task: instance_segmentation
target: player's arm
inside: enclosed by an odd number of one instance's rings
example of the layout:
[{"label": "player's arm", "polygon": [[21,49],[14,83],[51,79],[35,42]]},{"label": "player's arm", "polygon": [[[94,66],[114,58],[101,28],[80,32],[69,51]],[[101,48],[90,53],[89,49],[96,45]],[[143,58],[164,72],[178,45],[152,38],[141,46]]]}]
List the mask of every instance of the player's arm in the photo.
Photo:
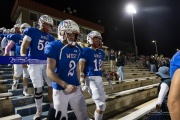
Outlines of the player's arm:
[{"label": "player's arm", "polygon": [[66,89],[66,87],[67,83],[59,78],[59,77],[54,71],[54,70],[56,66],[56,60],[52,58],[47,58],[47,66],[46,73],[49,78],[54,82],[55,82],[61,86],[65,89]]},{"label": "player's arm", "polygon": [[177,69],[174,73],[171,84],[170,91],[168,97],[168,107],[170,114],[172,120],[180,120],[180,106],[179,108],[180,104],[180,91],[179,93],[180,89],[180,69]]},{"label": "player's arm", "polygon": [[4,56],[9,56],[9,53],[11,49],[14,45],[15,44],[13,40],[11,40],[7,43],[9,44],[5,47],[5,51]]},{"label": "player's arm", "polygon": [[21,45],[21,49],[20,50],[21,56],[26,56],[27,52],[27,49],[30,44],[31,40],[31,37],[30,37],[26,35],[23,39],[23,41]]},{"label": "player's arm", "polygon": [[55,82],[64,88],[66,92],[70,94],[76,91],[77,89],[77,87],[70,84],[68,84],[64,81],[60,79],[60,78],[54,71],[54,70],[56,66],[56,60],[52,58],[47,58],[47,66],[46,73],[49,78],[54,82]]},{"label": "player's arm", "polygon": [[107,75],[104,65],[103,61],[102,63],[102,67],[101,65],[102,71],[102,77],[106,77]]},{"label": "player's arm", "polygon": [[79,82],[80,80],[80,72],[79,67],[79,63],[78,61],[76,72],[77,70],[77,75]]},{"label": "player's arm", "polygon": [[2,39],[1,46],[3,50],[4,51],[5,51],[6,43],[6,39],[8,38],[5,37]]},{"label": "player's arm", "polygon": [[80,79],[79,79],[81,84],[84,84],[85,83],[84,79],[85,75],[84,74],[85,60],[81,59],[80,59],[78,67],[79,69],[79,73]]}]

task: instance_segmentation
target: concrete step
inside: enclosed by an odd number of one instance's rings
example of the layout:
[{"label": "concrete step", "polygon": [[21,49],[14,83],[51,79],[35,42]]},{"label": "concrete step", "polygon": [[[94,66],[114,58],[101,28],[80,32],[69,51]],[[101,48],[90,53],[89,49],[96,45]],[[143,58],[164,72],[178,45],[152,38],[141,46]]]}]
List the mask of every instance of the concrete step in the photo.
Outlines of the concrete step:
[{"label": "concrete step", "polygon": [[0,68],[0,71],[12,71],[12,67],[8,67],[10,68]]},{"label": "concrete step", "polygon": [[0,120],[22,120],[22,117],[18,114],[14,115],[12,115],[5,117],[0,118]]},{"label": "concrete step", "polygon": [[[16,107],[15,110],[15,114],[20,114],[22,116],[26,116],[31,115],[36,113],[36,108],[35,104],[29,104],[24,106],[18,107]],[[50,106],[50,104],[48,103],[42,103],[42,111],[44,112],[49,110]]]},{"label": "concrete step", "polygon": [[[15,90],[9,89],[8,92],[12,92],[13,96],[16,96],[24,94],[23,93],[23,89],[17,89]],[[31,94],[35,93],[34,92],[34,88],[33,87],[29,87],[28,89],[28,93]],[[47,93],[48,91],[48,87],[46,85],[44,88],[44,93]]]},{"label": "concrete step", "polygon": [[140,118],[147,114],[153,109],[154,109],[157,102],[157,98],[156,98],[154,99],[153,99],[147,102],[143,103],[142,104],[131,109],[122,113],[111,118],[110,120],[116,119],[117,120],[123,120],[134,119],[132,120],[138,119],[142,119]]},{"label": "concrete step", "polygon": [[0,65],[0,68],[12,68],[12,65]]},{"label": "concrete step", "polygon": [[13,79],[13,75],[11,74],[2,74],[4,75],[0,75],[0,80],[9,79]]},{"label": "concrete step", "polygon": [[[12,89],[12,83],[10,84],[0,84],[0,93],[7,92],[8,92],[8,90]],[[21,88],[23,88],[23,84],[21,83],[19,83],[18,86],[19,90]],[[31,87],[33,87],[32,83],[30,81],[28,84],[29,89]]]},{"label": "concrete step", "polygon": [[[72,110],[67,112],[68,116],[68,120],[76,120],[76,117],[73,111]],[[22,120],[32,120],[35,114],[31,115],[22,117]],[[48,114],[48,111],[46,111],[42,113],[41,120],[45,118],[47,118]]]},{"label": "concrete step", "polygon": [[0,74],[12,74],[12,71],[0,71]]},{"label": "concrete step", "polygon": [[[0,84],[12,84],[13,83],[13,79],[7,79],[3,80],[0,80]],[[19,79],[19,83],[22,83],[22,79]],[[28,82],[32,82],[30,78],[28,81]]]}]

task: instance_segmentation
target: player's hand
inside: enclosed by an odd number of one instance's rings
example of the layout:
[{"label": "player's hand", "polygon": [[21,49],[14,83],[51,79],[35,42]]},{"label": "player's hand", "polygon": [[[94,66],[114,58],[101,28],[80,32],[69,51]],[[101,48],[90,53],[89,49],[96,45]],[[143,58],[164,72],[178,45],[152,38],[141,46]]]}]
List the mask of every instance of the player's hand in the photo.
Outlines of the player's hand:
[{"label": "player's hand", "polygon": [[59,112],[57,114],[55,118],[56,110],[53,108],[51,108],[48,113],[48,115],[47,120],[60,120],[60,117],[61,119],[61,120],[67,120],[65,119],[67,118],[63,117],[61,118],[61,114],[62,114],[61,111],[57,111]]},{"label": "player's hand", "polygon": [[84,92],[88,92],[89,91],[89,87],[87,85],[83,84],[81,84],[81,90]]},{"label": "player's hand", "polygon": [[27,64],[22,64],[23,69],[24,68],[28,68]]},{"label": "player's hand", "polygon": [[85,84],[85,80],[84,76],[80,76],[80,82],[81,84]]},{"label": "player's hand", "polygon": [[77,91],[77,87],[69,84],[67,84],[65,90],[66,92],[70,94]]}]

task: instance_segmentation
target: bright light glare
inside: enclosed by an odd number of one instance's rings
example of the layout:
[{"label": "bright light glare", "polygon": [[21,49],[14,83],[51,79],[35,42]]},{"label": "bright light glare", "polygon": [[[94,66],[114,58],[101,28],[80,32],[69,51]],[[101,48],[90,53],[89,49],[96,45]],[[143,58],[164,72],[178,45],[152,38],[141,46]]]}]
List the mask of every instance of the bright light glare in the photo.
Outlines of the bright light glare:
[{"label": "bright light glare", "polygon": [[156,41],[153,40],[152,42],[154,43]]},{"label": "bright light glare", "polygon": [[130,13],[136,13],[136,11],[135,7],[131,4],[127,6],[127,12]]}]

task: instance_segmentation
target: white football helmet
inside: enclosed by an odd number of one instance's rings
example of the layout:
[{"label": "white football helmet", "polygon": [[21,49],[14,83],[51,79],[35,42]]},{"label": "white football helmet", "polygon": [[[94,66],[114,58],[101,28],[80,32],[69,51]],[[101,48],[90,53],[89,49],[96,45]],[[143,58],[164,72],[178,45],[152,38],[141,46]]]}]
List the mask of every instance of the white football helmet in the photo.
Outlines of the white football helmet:
[{"label": "white football helmet", "polygon": [[1,29],[0,27],[0,32],[3,32],[4,28],[5,29],[7,28],[3,27]]},{"label": "white football helmet", "polygon": [[20,29],[20,31],[22,34],[25,28],[30,28],[31,27],[28,23],[25,23],[21,24]]},{"label": "white football helmet", "polygon": [[20,24],[15,24],[14,27],[15,29],[16,27],[20,28]]},{"label": "white football helmet", "polygon": [[96,31],[91,31],[87,36],[87,43],[91,45],[93,45],[95,46],[94,47],[96,48],[100,47],[102,45],[102,41],[100,41],[99,45],[95,45],[94,44],[93,39],[95,37],[96,37],[102,40],[102,37],[100,33]]},{"label": "white football helmet", "polygon": [[15,24],[14,26],[15,32],[13,33],[20,33],[20,24]]},{"label": "white football helmet", "polygon": [[4,29],[3,32],[3,34],[8,34],[9,32],[9,30],[8,29]]},{"label": "white football helmet", "polygon": [[11,28],[10,31],[10,33],[15,33],[15,28]]},{"label": "white football helmet", "polygon": [[[53,24],[53,20],[50,16],[46,15],[42,15],[39,19],[38,23],[40,28],[40,29],[44,29],[45,32],[51,32],[52,30]],[[49,28],[45,27],[44,23],[51,25],[51,27],[47,27]]]},{"label": "white football helmet", "polygon": [[[77,41],[79,38],[80,30],[78,24],[72,20],[65,20],[61,22],[58,26],[58,31],[57,35],[58,33],[58,37],[62,42],[66,40],[67,40],[67,41],[70,46],[75,46],[77,42]],[[72,34],[73,34],[74,32],[75,36],[74,40],[71,40],[67,38],[67,33]]]}]

